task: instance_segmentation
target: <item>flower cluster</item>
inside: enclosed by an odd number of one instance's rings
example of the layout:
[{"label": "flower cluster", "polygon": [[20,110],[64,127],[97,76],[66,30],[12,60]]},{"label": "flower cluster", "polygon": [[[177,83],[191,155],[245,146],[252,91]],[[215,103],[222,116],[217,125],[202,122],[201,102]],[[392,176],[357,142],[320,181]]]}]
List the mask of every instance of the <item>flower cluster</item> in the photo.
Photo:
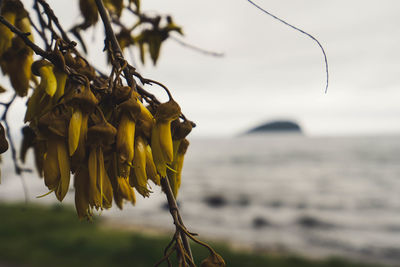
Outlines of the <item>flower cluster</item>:
[{"label": "flower cluster", "polygon": [[[194,124],[183,116],[180,108],[168,91],[170,98],[168,102],[162,103],[139,90],[133,78],[129,87],[121,77],[122,72],[127,65],[122,67],[111,60],[113,66],[111,75],[108,77],[96,71],[76,50],[73,45],[60,38],[54,40],[53,48],[46,51],[46,56],[34,61],[32,50],[21,37],[11,31],[6,25],[0,24],[0,62],[3,73],[7,75],[17,95],[23,97],[29,94],[24,121],[28,124],[23,129],[23,139],[20,152],[20,158],[24,163],[28,149],[32,148],[34,152],[36,168],[50,192],[54,192],[59,201],[63,200],[69,189],[72,175],[74,179],[76,210],[80,218],[91,218],[94,209],[99,210],[111,208],[113,198],[118,207],[122,209],[124,202],[135,203],[135,191],[147,198],[152,191],[149,182],[159,186],[161,179],[168,179],[176,198],[179,189],[184,156],[189,143],[185,138],[190,132]],[[31,26],[28,15],[20,1],[14,0],[3,0],[0,14],[12,25],[22,33],[30,33]],[[85,20],[94,23],[97,19],[90,19],[86,4],[93,4],[93,1],[80,1]],[[119,1],[109,1],[108,5],[109,9]],[[29,34],[29,40],[33,43],[33,36]],[[114,13],[121,13],[115,8]],[[33,92],[28,92],[32,86]]]},{"label": "flower cluster", "polygon": [[[19,153],[21,162],[25,163],[27,152],[33,150],[37,172],[49,190],[44,196],[53,193],[59,201],[63,200],[73,183],[76,209],[79,218],[91,219],[94,210],[109,209],[114,201],[121,210],[125,202],[136,203],[136,193],[149,198],[154,187],[161,186],[166,195],[175,227],[175,235],[164,251],[164,255],[156,266],[166,262],[171,266],[170,257],[175,251],[179,266],[195,266],[188,238],[209,250],[209,255],[199,266],[226,266],[224,260],[210,246],[196,238],[184,225],[175,200],[181,183],[181,175],[184,159],[189,143],[186,138],[195,125],[182,114],[181,108],[164,85],[156,81],[144,78],[123,58],[123,49],[136,46],[143,64],[147,55],[156,65],[163,42],[168,39],[171,32],[182,34],[181,28],[175,24],[170,16],[148,16],[141,12],[140,0],[78,0],[83,22],[66,32],[46,0],[34,0],[33,9],[36,13],[40,27],[34,23],[20,0],[1,0],[0,5],[0,67],[4,75],[9,77],[10,83],[14,90],[14,95],[8,103],[0,103],[4,108],[0,119],[5,125],[0,124],[0,154],[7,150],[9,143],[16,174],[31,170],[20,167],[7,118],[7,114],[11,105],[18,96],[26,99],[25,126],[22,130],[23,136]],[[69,32],[74,35],[86,54],[86,46],[80,35],[81,31],[93,26],[99,21],[100,16],[105,30],[105,48],[112,73],[106,75],[95,69],[77,49],[77,43],[69,38]],[[155,84],[163,88],[169,96],[169,101],[162,103],[144,88],[145,84]],[[137,20],[132,26],[122,23],[120,19],[123,12],[129,11]],[[40,46],[35,43],[31,30],[35,30],[41,40]],[[113,25],[119,32],[114,34]],[[0,85],[0,92],[5,90]]]},{"label": "flower cluster", "polygon": [[[135,194],[133,188],[144,197],[148,197],[151,192],[148,181],[150,180],[156,185],[160,185],[160,179],[168,177],[172,186],[175,197],[179,189],[183,158],[189,143],[185,138],[192,130],[192,122],[180,119],[181,111],[179,106],[172,98],[166,103],[156,104],[150,101],[148,108],[143,104],[141,95],[137,93],[135,86],[124,86],[119,78],[110,83],[109,80],[96,75],[89,65],[79,57],[68,52],[58,50],[59,61],[66,64],[57,66],[44,59],[32,63],[32,73],[38,76],[39,82],[28,101],[25,121],[30,124],[24,130],[24,141],[21,150],[23,159],[28,148],[33,147],[38,171],[50,191],[55,193],[58,200],[62,201],[68,191],[70,180],[70,173],[74,174],[75,202],[79,217],[90,217],[93,209],[110,208],[113,199],[121,209],[125,200],[135,204]],[[73,74],[68,75],[64,70],[68,68]]]}]

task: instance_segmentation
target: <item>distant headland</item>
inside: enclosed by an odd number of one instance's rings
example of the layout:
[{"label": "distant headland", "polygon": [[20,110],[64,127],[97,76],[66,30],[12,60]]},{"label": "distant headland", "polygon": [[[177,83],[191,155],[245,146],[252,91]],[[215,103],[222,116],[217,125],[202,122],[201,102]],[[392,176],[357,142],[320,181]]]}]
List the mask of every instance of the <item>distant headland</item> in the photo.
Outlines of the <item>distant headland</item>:
[{"label": "distant headland", "polygon": [[256,134],[265,133],[296,133],[301,134],[302,130],[300,126],[295,122],[287,120],[281,120],[277,121],[272,121],[264,123],[249,130],[244,133],[247,134],[253,134],[258,133]]}]

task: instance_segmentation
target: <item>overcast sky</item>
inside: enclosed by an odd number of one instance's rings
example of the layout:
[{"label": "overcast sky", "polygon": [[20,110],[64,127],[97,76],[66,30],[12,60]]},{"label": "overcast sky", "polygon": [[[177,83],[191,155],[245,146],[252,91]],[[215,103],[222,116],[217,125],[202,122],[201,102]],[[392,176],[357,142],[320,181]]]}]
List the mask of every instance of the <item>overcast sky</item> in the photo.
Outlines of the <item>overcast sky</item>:
[{"label": "overcast sky", "polygon": [[[298,120],[308,135],[391,134],[400,133],[400,21],[399,17],[400,1],[396,0],[375,1],[371,0],[295,0],[259,0],[255,2],[277,16],[313,35],[321,42],[327,53],[330,72],[330,86],[327,94],[324,93],[325,75],[323,56],[317,44],[309,38],[264,14],[244,0],[142,0],[143,9],[150,12],[159,11],[164,14],[172,14],[176,23],[182,25],[185,33],[185,41],[200,47],[226,54],[223,58],[209,57],[181,46],[171,39],[162,49],[161,57],[157,66],[139,66],[139,70],[146,76],[163,82],[172,90],[184,113],[199,125],[194,132],[195,136],[234,135],[261,122],[281,118]],[[77,1],[63,0],[49,0],[62,21],[69,25],[77,21]],[[102,31],[99,24],[96,30],[87,30],[88,40],[95,40],[90,57],[101,65]],[[162,89],[152,87],[153,92],[162,96]]]}]

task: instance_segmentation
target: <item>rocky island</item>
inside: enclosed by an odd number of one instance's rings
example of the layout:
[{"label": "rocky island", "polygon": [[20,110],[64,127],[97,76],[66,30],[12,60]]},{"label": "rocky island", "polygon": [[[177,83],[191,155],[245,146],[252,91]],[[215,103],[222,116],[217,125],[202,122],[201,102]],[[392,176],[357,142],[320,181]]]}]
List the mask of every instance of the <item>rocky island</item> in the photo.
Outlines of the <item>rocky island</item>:
[{"label": "rocky island", "polygon": [[262,124],[247,131],[245,134],[253,134],[258,133],[256,134],[265,133],[297,133],[301,134],[302,130],[300,126],[296,123],[292,121],[285,121],[281,120],[283,121],[273,121]]}]

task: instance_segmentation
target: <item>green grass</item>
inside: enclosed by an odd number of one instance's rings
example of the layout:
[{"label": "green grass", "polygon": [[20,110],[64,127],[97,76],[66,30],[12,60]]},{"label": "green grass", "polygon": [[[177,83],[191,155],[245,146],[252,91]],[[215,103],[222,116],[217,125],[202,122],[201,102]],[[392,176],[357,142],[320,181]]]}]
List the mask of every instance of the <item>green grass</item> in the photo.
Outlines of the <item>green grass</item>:
[{"label": "green grass", "polygon": [[[0,204],[0,263],[19,264],[26,266],[94,266],[98,267],[107,266],[153,266],[162,256],[163,250],[170,240],[170,236],[150,237],[138,233],[113,230],[101,227],[98,218],[94,223],[86,222],[80,222],[72,209],[56,205],[51,207],[19,204]],[[234,251],[222,244],[211,244],[223,257],[229,267],[239,266],[243,267],[258,266],[288,267],[293,266],[299,267],[306,266],[314,267],[364,266],[368,265],[357,264],[338,259],[330,259],[323,261],[313,261],[298,257],[286,256],[270,256]],[[193,244],[193,253],[198,265],[207,255],[207,250]]]}]

